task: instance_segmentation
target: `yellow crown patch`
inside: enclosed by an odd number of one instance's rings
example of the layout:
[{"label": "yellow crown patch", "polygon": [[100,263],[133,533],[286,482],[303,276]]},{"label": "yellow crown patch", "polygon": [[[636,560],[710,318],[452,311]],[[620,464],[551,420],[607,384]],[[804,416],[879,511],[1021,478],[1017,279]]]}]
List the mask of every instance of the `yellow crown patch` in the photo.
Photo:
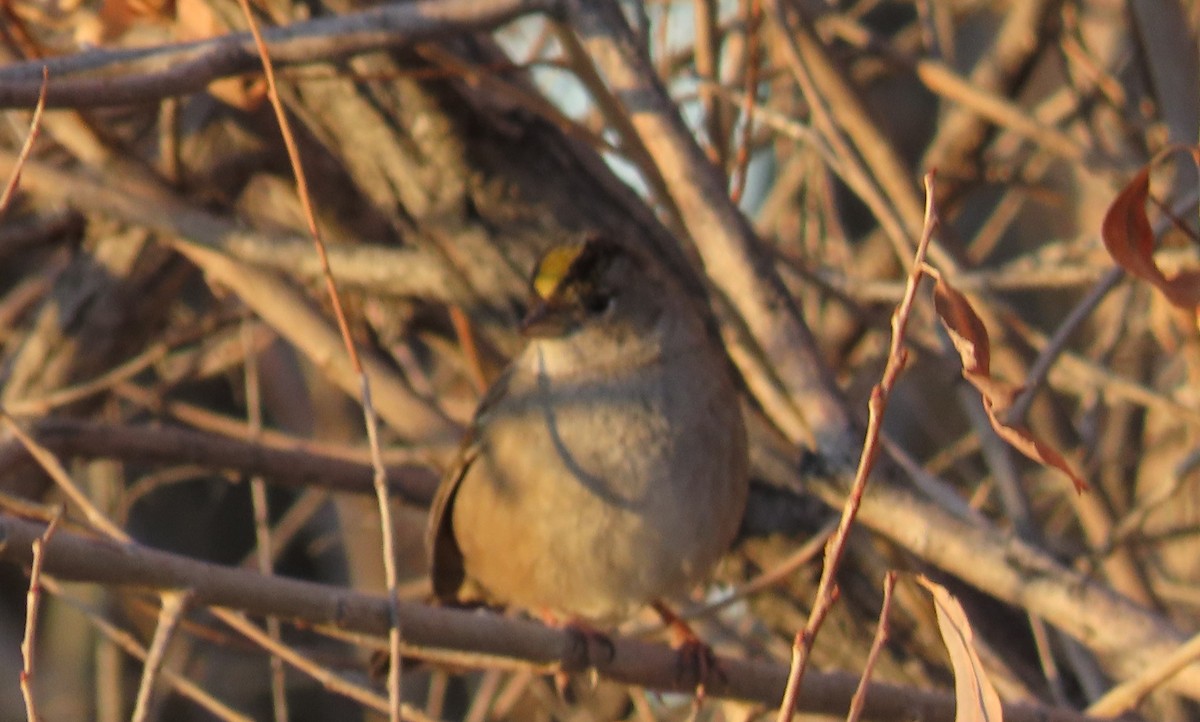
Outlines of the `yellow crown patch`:
[{"label": "yellow crown patch", "polygon": [[535,293],[543,300],[548,299],[569,272],[572,265],[586,247],[586,243],[578,243],[557,246],[546,252],[538,264],[534,274],[532,283]]}]

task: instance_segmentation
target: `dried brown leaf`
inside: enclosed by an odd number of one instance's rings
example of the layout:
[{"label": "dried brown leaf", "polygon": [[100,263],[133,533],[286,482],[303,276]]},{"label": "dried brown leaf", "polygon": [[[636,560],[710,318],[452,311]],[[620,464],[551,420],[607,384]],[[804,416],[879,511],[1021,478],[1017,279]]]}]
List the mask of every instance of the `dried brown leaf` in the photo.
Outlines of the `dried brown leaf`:
[{"label": "dried brown leaf", "polygon": [[983,322],[975,312],[966,296],[953,287],[938,273],[934,291],[935,309],[961,359],[964,378],[980,392],[989,419],[996,432],[1006,441],[1030,459],[1059,470],[1070,478],[1077,492],[1087,491],[1086,483],[1072,468],[1060,452],[1037,438],[1027,429],[1004,421],[1004,417],[1022,388],[993,377],[990,373],[990,340]]},{"label": "dried brown leaf", "polygon": [[[1108,208],[1102,223],[1101,234],[1105,247],[1116,262],[1127,272],[1152,284],[1175,306],[1194,311],[1200,304],[1200,273],[1193,271],[1167,276],[1159,267],[1153,257],[1155,242],[1154,233],[1145,207],[1150,191],[1150,174],[1153,167],[1164,155],[1160,155],[1145,165],[1116,196]],[[1196,156],[1200,149],[1192,147],[1191,152]]]},{"label": "dried brown leaf", "polygon": [[943,587],[920,575],[916,580],[929,591],[933,599],[940,633],[948,651],[955,679],[956,722],[1000,722],[1003,718],[1001,702],[974,648],[973,641],[973,631],[963,608],[956,598]]},{"label": "dried brown leaf", "polygon": [[[979,376],[979,383],[990,377],[990,341],[984,325],[964,295],[949,284],[939,275],[936,280],[934,300],[937,313],[949,335],[962,360],[964,375]],[[977,380],[971,382],[979,387]]]},{"label": "dried brown leaf", "polygon": [[1029,430],[1022,427],[1003,423],[997,416],[995,407],[985,402],[986,411],[993,427],[999,436],[1027,457],[1042,464],[1047,465],[1059,470],[1070,478],[1077,492],[1081,493],[1089,490],[1086,481],[1076,474],[1065,458],[1053,447],[1035,437]]}]

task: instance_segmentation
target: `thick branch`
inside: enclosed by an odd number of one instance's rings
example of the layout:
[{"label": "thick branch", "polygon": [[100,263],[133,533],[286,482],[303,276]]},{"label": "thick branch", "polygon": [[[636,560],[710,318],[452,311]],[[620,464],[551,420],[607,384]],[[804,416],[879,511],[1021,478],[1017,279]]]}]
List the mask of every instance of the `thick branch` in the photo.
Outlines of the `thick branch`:
[{"label": "thick branch", "polygon": [[[39,96],[43,65],[49,68],[51,78],[46,99],[46,106],[75,108],[143,102],[200,91],[213,79],[262,70],[250,33],[241,32],[202,41],[131,50],[94,50],[66,57],[14,64],[0,70],[0,107],[32,107]],[[417,2],[388,4],[343,16],[321,18],[263,31],[273,61],[280,66],[318,62],[447,36],[491,29],[520,16],[553,11],[557,3],[552,0],[422,0]]]},{"label": "thick branch", "polygon": [[[995,528],[970,523],[916,497],[911,491],[878,482],[864,498],[858,515],[861,522],[921,558],[1001,600],[1036,614],[1076,639],[1103,658],[1109,672],[1120,678],[1131,678],[1184,643],[1188,637],[1158,614],[1138,605],[1108,587],[1066,567],[1045,552]],[[841,479],[811,476],[803,487],[836,507],[843,503],[844,487]],[[1166,684],[1175,692],[1195,699],[1200,698],[1200,663],[1192,663]]]},{"label": "thick branch", "polygon": [[[266,476],[274,483],[296,488],[317,487],[356,493],[370,493],[372,469],[368,463],[330,456],[311,449],[274,448],[261,442],[251,442],[188,429],[164,426],[106,424],[66,419],[50,419],[39,422],[30,430],[33,437],[57,455],[65,457],[110,458],[146,463],[193,464],[217,470],[230,470],[245,474]],[[437,482],[436,476],[429,468],[410,464],[388,467],[388,480],[393,493],[399,498],[414,504],[429,505]],[[14,442],[0,446],[0,466],[10,473],[21,464],[34,464],[23,445]]]},{"label": "thick branch", "polygon": [[[775,422],[794,439],[803,438],[802,427],[807,424],[824,456],[852,469],[857,443],[830,374],[795,303],[761,250],[749,222],[728,196],[723,175],[714,168],[695,141],[647,57],[637,43],[617,3],[578,0],[570,5],[576,32],[630,116],[632,124],[661,171],[664,181],[712,280],[742,316],[748,330],[769,361],[771,372],[743,367],[744,377]],[[782,382],[782,398],[773,380]],[[738,359],[739,364],[757,363],[750,359]]]},{"label": "thick branch", "polygon": [[[59,530],[46,546],[45,572],[66,579],[156,589],[188,589],[198,604],[229,607],[260,615],[272,614],[310,624],[335,626],[344,630],[380,635],[388,630],[388,606],[385,598],[315,583],[261,575],[249,571],[218,566],[135,545],[120,545]],[[455,650],[471,654],[513,658],[538,665],[559,665],[570,669],[590,665],[613,680],[664,690],[690,692],[696,682],[679,678],[676,652],[668,647],[625,638],[614,638],[612,658],[589,661],[573,633],[526,621],[400,601],[400,619],[408,645]],[[723,658],[705,686],[711,694],[755,701],[774,706],[779,701],[787,669],[780,664]],[[951,694],[916,690],[874,683],[867,696],[866,716],[883,719],[953,720],[955,702]],[[813,674],[805,680],[798,711],[842,715],[857,685],[857,675],[836,673]],[[32,545],[45,526],[0,514],[0,559],[24,565],[31,562]],[[1087,718],[1070,711],[1012,705],[1004,710],[1008,722],[1081,722]]]}]

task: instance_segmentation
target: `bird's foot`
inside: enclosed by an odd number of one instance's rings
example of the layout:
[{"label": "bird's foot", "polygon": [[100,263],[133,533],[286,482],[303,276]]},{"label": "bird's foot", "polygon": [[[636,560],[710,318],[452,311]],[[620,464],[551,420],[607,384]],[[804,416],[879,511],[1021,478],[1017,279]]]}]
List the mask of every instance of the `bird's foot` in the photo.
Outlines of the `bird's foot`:
[{"label": "bird's foot", "polygon": [[562,665],[554,674],[554,683],[560,699],[567,700],[568,684],[572,673],[587,669],[594,671],[598,664],[602,665],[611,662],[615,655],[615,647],[608,634],[578,619],[571,619],[564,622],[552,613],[543,611],[541,617],[547,625],[561,629],[572,638],[571,650],[564,658]]},{"label": "bird's foot", "polygon": [[677,680],[681,683],[694,683],[695,691],[695,704],[698,708],[704,701],[709,681],[724,680],[725,676],[711,647],[700,638],[683,619],[661,601],[655,601],[651,605],[667,626],[671,640],[671,644],[677,651]]}]

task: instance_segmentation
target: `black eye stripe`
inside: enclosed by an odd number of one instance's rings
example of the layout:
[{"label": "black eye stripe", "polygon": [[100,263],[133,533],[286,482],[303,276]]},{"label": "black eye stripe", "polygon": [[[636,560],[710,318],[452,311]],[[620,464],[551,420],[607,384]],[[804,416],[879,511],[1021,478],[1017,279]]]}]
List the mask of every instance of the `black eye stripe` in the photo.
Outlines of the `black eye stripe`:
[{"label": "black eye stripe", "polygon": [[578,283],[597,278],[605,267],[623,251],[615,243],[598,236],[587,239],[585,247],[579,254],[572,263],[560,286],[564,286],[571,282]]}]

